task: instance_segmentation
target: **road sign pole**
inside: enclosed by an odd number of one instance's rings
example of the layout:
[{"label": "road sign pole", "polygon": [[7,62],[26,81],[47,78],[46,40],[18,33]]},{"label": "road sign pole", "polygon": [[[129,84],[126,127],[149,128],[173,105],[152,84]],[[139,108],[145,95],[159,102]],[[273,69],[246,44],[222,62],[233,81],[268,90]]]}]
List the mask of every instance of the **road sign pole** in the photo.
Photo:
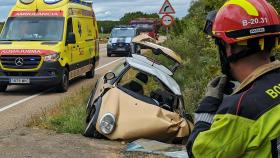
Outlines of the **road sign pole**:
[{"label": "road sign pole", "polygon": [[159,12],[159,14],[163,14],[162,19],[161,17],[161,21],[162,25],[166,28],[166,35],[168,38],[169,34],[169,27],[173,24],[174,20],[174,17],[171,15],[169,14],[174,14],[176,13],[174,8],[172,6],[170,2],[168,1],[170,0],[165,0],[164,3],[161,8]]},{"label": "road sign pole", "polygon": [[103,38],[104,34],[104,29],[102,25],[100,29],[102,34],[101,34]]}]

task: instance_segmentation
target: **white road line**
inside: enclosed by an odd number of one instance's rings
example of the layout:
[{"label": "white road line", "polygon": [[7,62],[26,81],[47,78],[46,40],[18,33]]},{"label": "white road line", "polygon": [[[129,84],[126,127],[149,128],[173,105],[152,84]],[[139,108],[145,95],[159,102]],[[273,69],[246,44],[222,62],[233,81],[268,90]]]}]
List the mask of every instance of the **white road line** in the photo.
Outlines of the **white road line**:
[{"label": "white road line", "polygon": [[[22,103],[23,103],[39,96],[47,92],[48,91],[52,90],[50,89],[47,90],[40,93],[35,94],[31,96],[21,100],[13,103],[4,107],[0,109],[0,113],[5,111],[11,108],[21,104]],[[123,58],[122,58],[115,60],[109,63],[95,69],[97,71],[106,67],[110,65],[119,61],[123,60]]]},{"label": "white road line", "polygon": [[46,92],[47,91],[43,91],[43,92],[36,94],[21,100],[17,102],[11,104],[0,109],[0,112],[2,112],[13,107],[25,102],[39,96]]},{"label": "white road line", "polygon": [[115,60],[111,62],[100,67],[95,69],[96,71],[100,69],[104,69],[103,68],[108,66],[116,62],[123,60],[125,58],[121,58],[116,60]]}]

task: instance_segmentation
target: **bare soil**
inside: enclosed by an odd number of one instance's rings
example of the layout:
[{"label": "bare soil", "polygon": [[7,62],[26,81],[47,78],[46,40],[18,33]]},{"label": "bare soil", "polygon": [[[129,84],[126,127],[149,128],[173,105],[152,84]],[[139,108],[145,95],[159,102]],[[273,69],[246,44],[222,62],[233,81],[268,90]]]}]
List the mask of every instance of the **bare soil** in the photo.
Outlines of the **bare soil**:
[{"label": "bare soil", "polygon": [[104,140],[90,139],[86,138],[81,135],[65,134],[58,134],[52,131],[39,129],[29,128],[21,128],[19,129],[0,132],[0,158],[65,158],[112,158],[135,157],[145,157],[150,158],[165,157],[160,155],[148,155],[140,153],[124,153],[125,143],[113,141]]}]

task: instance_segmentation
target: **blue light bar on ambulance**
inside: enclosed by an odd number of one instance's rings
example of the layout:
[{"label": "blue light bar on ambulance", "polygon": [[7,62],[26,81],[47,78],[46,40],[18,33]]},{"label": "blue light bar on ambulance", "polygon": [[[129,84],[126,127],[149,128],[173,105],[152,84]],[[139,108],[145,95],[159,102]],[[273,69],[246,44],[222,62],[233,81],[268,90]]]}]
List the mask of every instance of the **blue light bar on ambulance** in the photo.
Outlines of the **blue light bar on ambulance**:
[{"label": "blue light bar on ambulance", "polygon": [[47,4],[54,4],[59,2],[63,0],[45,0],[43,1]]},{"label": "blue light bar on ambulance", "polygon": [[25,4],[29,4],[33,2],[35,0],[20,0],[21,3]]}]

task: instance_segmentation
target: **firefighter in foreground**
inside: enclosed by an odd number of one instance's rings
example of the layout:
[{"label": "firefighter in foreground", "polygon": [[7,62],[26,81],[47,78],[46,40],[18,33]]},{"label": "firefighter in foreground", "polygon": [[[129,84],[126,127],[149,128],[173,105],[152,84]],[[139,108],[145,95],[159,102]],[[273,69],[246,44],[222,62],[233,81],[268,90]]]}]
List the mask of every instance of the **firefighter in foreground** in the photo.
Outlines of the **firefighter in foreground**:
[{"label": "firefighter in foreground", "polygon": [[[211,12],[208,16],[205,28],[205,32],[209,34],[215,39],[218,46],[222,69],[224,76],[218,77],[209,83],[205,98],[202,101],[195,113],[195,127],[187,143],[187,147],[190,157],[221,157],[225,158],[238,157],[248,157],[261,158],[276,157],[280,155],[276,145],[279,144],[280,128],[280,61],[270,61],[272,49],[279,46],[280,24],[279,18],[277,12],[269,3],[264,0],[231,0],[226,2],[222,8],[217,12]],[[227,83],[231,80],[238,80],[241,84],[232,95],[223,98]]]}]

